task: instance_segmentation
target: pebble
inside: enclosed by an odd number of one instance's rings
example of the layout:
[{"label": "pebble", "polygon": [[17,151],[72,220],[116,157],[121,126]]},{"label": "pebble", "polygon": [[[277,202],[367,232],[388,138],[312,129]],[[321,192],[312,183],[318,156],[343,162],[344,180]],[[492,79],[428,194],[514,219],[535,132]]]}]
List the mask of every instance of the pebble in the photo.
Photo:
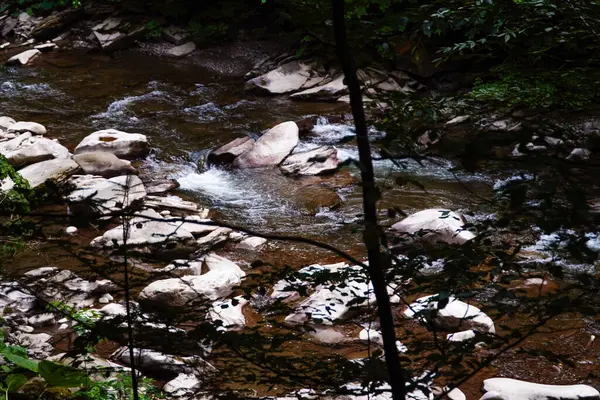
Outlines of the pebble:
[{"label": "pebble", "polygon": [[66,228],[65,232],[70,235],[74,235],[78,232],[78,228],[77,228],[73,226],[70,226]]}]

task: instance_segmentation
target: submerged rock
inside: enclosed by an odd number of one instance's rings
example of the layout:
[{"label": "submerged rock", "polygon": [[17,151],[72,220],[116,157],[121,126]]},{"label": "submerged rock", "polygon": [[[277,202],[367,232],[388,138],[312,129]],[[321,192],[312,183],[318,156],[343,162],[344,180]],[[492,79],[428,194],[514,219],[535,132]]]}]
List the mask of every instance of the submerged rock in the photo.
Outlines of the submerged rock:
[{"label": "submerged rock", "polygon": [[478,308],[474,306],[461,301],[451,296],[447,300],[449,301],[441,308],[437,308],[441,305],[437,295],[432,295],[419,298],[404,311],[404,315],[408,318],[418,318],[423,321],[427,321],[435,324],[438,328],[450,331],[465,330],[469,329],[486,333],[495,333],[495,328],[493,320]]},{"label": "submerged rock", "polygon": [[304,63],[296,61],[291,61],[265,74],[247,81],[245,89],[254,91],[265,94],[282,94],[289,93],[310,88],[322,82],[325,78],[320,76],[312,67]]},{"label": "submerged rock", "polygon": [[59,185],[65,183],[70,176],[76,173],[79,169],[79,165],[71,159],[65,158],[58,158],[60,159],[49,160],[27,166],[19,171],[19,174],[28,181],[30,186],[33,188],[43,185],[47,180]]},{"label": "submerged rock", "polygon": [[592,387],[587,385],[546,385],[527,382],[505,378],[492,378],[484,381],[484,389],[487,393],[480,400],[584,400],[600,399],[600,392]]},{"label": "submerged rock", "polygon": [[27,50],[12,57],[8,59],[7,64],[10,65],[20,65],[24,66],[32,62],[35,58],[41,54],[41,51],[34,49],[30,49],[32,50]]},{"label": "submerged rock", "polygon": [[100,151],[111,153],[118,157],[129,158],[135,158],[142,157],[148,154],[149,148],[147,137],[144,135],[136,133],[128,133],[112,129],[108,129],[95,132],[84,138],[75,149],[75,154]]},{"label": "submerged rock", "polygon": [[253,147],[236,158],[233,162],[234,166],[240,168],[253,168],[275,166],[281,163],[293,150],[297,145],[299,141],[299,133],[298,126],[293,122],[285,122],[274,127],[268,131],[257,140]]},{"label": "submerged rock", "polygon": [[336,170],[340,163],[339,159],[337,157],[337,149],[332,146],[323,146],[307,151],[292,154],[285,159],[279,168],[286,174],[311,175],[316,175],[330,173]]},{"label": "submerged rock", "polygon": [[57,142],[40,136],[32,136],[31,132],[26,132],[13,139],[6,141],[0,143],[0,153],[6,157],[9,163],[14,166],[20,167],[56,158],[57,159],[70,158],[69,150]]},{"label": "submerged rock", "polygon": [[433,243],[440,241],[450,244],[463,244],[477,236],[463,227],[466,221],[462,215],[452,211],[440,209],[429,209],[415,213],[395,224],[390,228],[394,231],[399,232],[407,235],[414,239],[424,240],[428,242]]},{"label": "submerged rock", "polygon": [[86,152],[88,153],[76,154],[73,156],[73,160],[77,162],[85,174],[103,176],[101,177],[109,178],[121,175],[133,174],[137,174],[137,170],[133,167],[129,161],[120,159],[112,153],[104,152]]},{"label": "submerged rock", "polygon": [[235,158],[248,151],[254,146],[255,140],[249,137],[242,137],[244,138],[239,138],[213,151],[211,151],[207,158],[207,164],[231,164]]}]

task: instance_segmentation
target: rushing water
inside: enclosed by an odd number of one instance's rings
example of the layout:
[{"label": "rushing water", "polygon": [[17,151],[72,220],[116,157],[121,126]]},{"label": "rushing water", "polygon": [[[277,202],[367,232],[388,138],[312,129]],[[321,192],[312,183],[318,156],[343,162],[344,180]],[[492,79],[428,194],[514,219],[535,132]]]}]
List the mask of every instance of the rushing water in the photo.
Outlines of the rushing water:
[{"label": "rushing water", "polygon": [[[361,190],[357,185],[335,189],[344,202],[338,209],[309,210],[305,206],[306,198],[311,196],[307,181],[284,177],[275,170],[248,170],[232,171],[214,168],[203,170],[198,168],[198,161],[203,159],[210,150],[243,135],[257,136],[266,129],[278,123],[311,115],[338,115],[349,112],[347,104],[294,102],[284,97],[259,97],[243,92],[241,80],[228,80],[215,76],[192,63],[162,59],[133,52],[125,52],[115,58],[86,54],[45,55],[43,65],[30,68],[10,69],[0,74],[0,111],[18,120],[31,120],[46,124],[50,137],[56,137],[71,149],[86,135],[96,130],[110,128],[148,134],[154,151],[139,167],[143,177],[174,178],[180,182],[182,196],[194,199],[218,212],[222,219],[251,228],[316,237],[347,248],[355,241],[356,224],[361,213]],[[466,210],[477,210],[477,199],[447,170],[453,165],[442,159],[420,165],[412,161],[399,168],[389,161],[375,161],[377,181],[385,190],[380,204],[382,218],[387,217],[386,208],[395,207],[410,212],[429,207],[443,207]],[[324,144],[336,145],[342,160],[357,159],[358,153],[352,139],[354,133],[351,126],[340,124],[330,124],[322,118],[311,133],[304,135],[296,151],[309,149]],[[472,190],[490,192],[490,181],[483,176],[459,176]],[[409,176],[421,182],[427,191],[414,186],[398,186],[394,183],[399,176]],[[374,144],[386,134],[371,128],[371,136]],[[357,176],[357,169],[350,167],[350,172]]]}]

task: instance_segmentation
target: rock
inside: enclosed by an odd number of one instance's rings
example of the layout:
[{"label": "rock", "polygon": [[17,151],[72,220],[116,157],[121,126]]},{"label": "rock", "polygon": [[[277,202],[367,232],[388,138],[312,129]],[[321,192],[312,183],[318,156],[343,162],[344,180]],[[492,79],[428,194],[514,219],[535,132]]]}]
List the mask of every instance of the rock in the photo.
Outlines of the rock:
[{"label": "rock", "polygon": [[0,45],[0,50],[8,48],[11,44],[10,42],[6,42]]},{"label": "rock", "polygon": [[[142,370],[160,374],[199,373],[207,373],[217,371],[214,367],[198,356],[188,357],[180,357],[167,354],[152,350],[146,349],[134,348],[134,357],[136,361],[136,366]],[[118,360],[127,365],[132,364],[128,347],[122,347],[113,353],[110,358]]]},{"label": "rock", "polygon": [[252,236],[244,239],[239,243],[236,246],[236,248],[247,250],[258,250],[265,245],[267,241],[268,240],[260,237]]},{"label": "rock", "polygon": [[187,30],[174,26],[170,26],[162,29],[162,35],[165,40],[178,46],[183,44],[190,38],[190,34]]},{"label": "rock", "polygon": [[66,182],[69,177],[78,171],[79,167],[73,160],[64,158],[60,158],[52,160],[44,161],[30,165],[20,170],[19,169],[19,174],[28,181],[30,186],[33,188],[39,187],[47,181],[60,185]]},{"label": "rock", "polygon": [[5,116],[0,116],[0,128],[8,129],[10,126],[16,123],[16,121],[12,118]]},{"label": "rock", "polygon": [[50,313],[45,313],[47,314],[41,314],[28,318],[28,323],[34,327],[41,327],[50,325],[54,325],[56,322],[54,315]]},{"label": "rock", "polygon": [[463,115],[461,116],[457,116],[446,122],[446,125],[455,125],[463,123],[469,120],[471,116],[467,115]]},{"label": "rock", "polygon": [[409,235],[414,238],[427,241],[433,243],[440,241],[450,244],[463,244],[477,236],[464,228],[466,222],[463,216],[455,212],[441,209],[428,209],[413,214],[392,226],[391,230]]},{"label": "rock", "polygon": [[4,155],[10,164],[17,167],[20,167],[52,159],[62,159],[69,158],[70,154],[68,150],[57,142],[40,136],[32,136],[31,133],[27,132],[13,139],[0,143],[0,154]]},{"label": "rock", "polygon": [[17,18],[14,18],[10,17],[5,20],[1,33],[1,35],[4,37],[8,36],[17,26],[19,22]]},{"label": "rock", "polygon": [[70,226],[66,228],[65,231],[67,234],[72,236],[76,234],[77,234],[78,230],[79,229],[73,226]]},{"label": "rock", "polygon": [[46,43],[42,44],[34,46],[34,49],[36,49],[42,52],[46,52],[58,49],[58,45],[54,43]]},{"label": "rock", "polygon": [[131,162],[120,159],[112,153],[99,151],[97,152],[88,152],[74,155],[73,160],[77,162],[85,174],[103,176],[101,177],[109,178],[122,175],[137,174],[137,170],[131,166]]},{"label": "rock", "polygon": [[257,92],[261,94],[283,94],[290,93],[310,88],[324,81],[326,78],[321,77],[314,71],[312,67],[304,63],[296,61],[292,61],[282,65],[274,70],[250,80],[246,82],[245,89]]},{"label": "rock", "polygon": [[29,271],[24,274],[25,277],[30,278],[42,278],[58,272],[58,269],[54,267],[41,267],[36,269]]},{"label": "rock", "polygon": [[29,14],[25,12],[21,12],[18,16],[18,20],[21,22],[25,22],[29,21],[32,17]]},{"label": "rock", "polygon": [[35,328],[31,326],[23,325],[21,325],[17,327],[17,330],[24,333],[33,333],[35,330]]},{"label": "rock", "polygon": [[365,328],[359,334],[359,336],[360,340],[364,341],[369,342],[369,341],[380,345],[383,345],[383,339],[381,333],[382,332],[377,331],[377,330]]},{"label": "rock", "polygon": [[544,136],[544,140],[549,146],[553,147],[556,147],[564,145],[564,140],[558,138],[547,136],[545,138]]},{"label": "rock", "polygon": [[176,378],[166,383],[163,388],[164,392],[171,396],[178,397],[188,396],[193,394],[201,387],[201,382],[195,374],[179,374]]},{"label": "rock", "polygon": [[107,293],[107,294],[102,295],[98,300],[99,303],[102,304],[108,304],[114,299],[113,296]]},{"label": "rock", "polygon": [[473,339],[476,335],[475,331],[471,330],[465,330],[467,331],[463,331],[450,334],[447,335],[447,340],[451,342],[462,342],[467,341]]},{"label": "rock", "polygon": [[213,254],[209,254],[202,259],[210,271],[200,276],[186,276],[179,278],[160,280],[154,282],[144,288],[139,295],[139,301],[154,304],[161,307],[167,306],[174,307],[179,307],[184,306],[196,300],[206,299],[213,301],[226,297],[232,293],[234,287],[240,284],[245,275],[238,265],[227,259]]},{"label": "rock", "polygon": [[180,197],[171,195],[171,196],[162,197],[156,196],[148,196],[145,202],[145,206],[153,208],[167,208],[179,210],[195,212],[199,211],[199,206],[195,203],[181,199]]},{"label": "rock", "polygon": [[295,100],[322,101],[336,101],[341,97],[348,93],[348,89],[344,82],[344,76],[340,75],[332,81],[323,85],[311,88],[291,95],[291,98]]},{"label": "rock", "polygon": [[214,302],[206,317],[214,323],[212,324],[218,325],[217,331],[235,331],[243,329],[246,325],[246,321],[243,312],[243,308],[249,302],[241,296],[235,297],[237,298]]},{"label": "rock", "polygon": [[591,151],[587,149],[581,148],[575,148],[566,158],[566,160],[571,161],[588,161],[591,154]]},{"label": "rock", "polygon": [[174,260],[172,263],[163,268],[157,269],[152,270],[152,273],[158,276],[180,277],[190,275],[202,275],[202,262],[200,261],[178,260]]},{"label": "rock", "polygon": [[423,321],[428,320],[433,323],[441,329],[452,331],[471,329],[477,331],[487,333],[495,333],[495,328],[494,323],[489,316],[482,312],[479,308],[456,299],[452,295],[448,299],[448,303],[442,308],[438,310],[438,295],[432,295],[419,298],[404,311],[404,315],[408,318],[418,318]]},{"label": "rock", "polygon": [[38,56],[42,53],[36,49],[30,49],[32,50],[27,50],[9,58],[6,63],[8,65],[21,65],[23,66],[28,64],[34,60]]},{"label": "rock", "polygon": [[69,180],[69,184],[75,188],[65,199],[69,204],[70,209],[73,214],[79,214],[88,216],[97,215],[108,215],[121,212],[140,204],[146,196],[146,192],[143,184],[139,178],[134,175],[120,176],[108,179],[91,175],[81,175],[73,177]]},{"label": "rock", "polygon": [[211,151],[207,158],[207,163],[210,165],[215,165],[231,164],[235,158],[248,151],[253,147],[255,143],[254,139],[247,137],[239,138],[213,151]]},{"label": "rock", "polygon": [[314,332],[311,332],[312,337],[321,343],[330,344],[337,344],[347,342],[351,339],[346,338],[343,333],[339,332],[332,328],[328,328],[322,329],[317,328]]},{"label": "rock", "polygon": [[533,152],[544,152],[548,150],[549,149],[545,146],[541,145],[535,145],[534,143],[530,142],[525,145],[525,147],[528,151]]},{"label": "rock", "polygon": [[170,179],[166,179],[162,180],[155,180],[145,183],[146,191],[148,195],[154,195],[163,194],[173,190],[179,188],[180,184],[176,180]]},{"label": "rock", "polygon": [[252,148],[239,156],[233,162],[234,166],[240,168],[252,168],[274,166],[280,164],[293,150],[297,145],[299,141],[299,133],[298,126],[293,122],[285,122],[274,127],[261,136],[256,142]]},{"label": "rock", "polygon": [[14,340],[15,344],[26,348],[28,353],[31,358],[36,359],[43,359],[47,358],[54,349],[53,349],[52,345],[48,343],[52,337],[49,334],[45,333],[30,334],[26,333],[20,333],[14,336]]},{"label": "rock", "polygon": [[7,177],[1,180],[0,181],[0,193],[6,193],[14,188],[15,184],[13,180],[9,177]]},{"label": "rock", "polygon": [[455,388],[450,391],[448,387],[442,388],[436,387],[432,387],[432,391],[436,398],[447,398],[450,400],[467,400],[466,396],[459,388]]},{"label": "rock", "polygon": [[55,37],[65,30],[73,22],[83,15],[82,8],[70,9],[51,14],[40,21],[36,26],[31,33],[32,37],[39,41],[49,40]]},{"label": "rock", "polygon": [[14,282],[4,282],[0,284],[0,308],[6,308],[8,307],[14,310],[24,313],[31,311],[35,306],[37,302],[37,298],[26,289]]},{"label": "rock", "polygon": [[95,132],[83,139],[75,149],[75,154],[100,151],[111,153],[118,157],[129,158],[135,158],[142,157],[148,154],[149,147],[146,135],[135,133],[128,133],[112,129],[108,129]]},{"label": "rock", "polygon": [[545,385],[504,378],[493,378],[484,380],[484,391],[489,392],[480,399],[509,400],[585,400],[600,399],[600,392],[588,385],[573,385],[569,386],[549,385]]},{"label": "rock", "polygon": [[192,42],[188,42],[186,43],[172,48],[167,51],[167,55],[172,56],[170,57],[180,58],[184,57],[190,54],[196,50],[196,45]]},{"label": "rock", "polygon": [[337,157],[337,149],[332,146],[322,146],[315,149],[307,151],[292,154],[284,160],[280,167],[283,173],[287,174],[310,175],[319,175],[334,172],[338,167],[340,163],[339,159]]},{"label": "rock", "polygon": [[145,31],[145,26],[126,22],[120,19],[121,18],[110,17],[92,28],[93,33],[103,50],[108,51],[112,51],[122,49],[127,47],[134,43],[138,39],[142,37]]},{"label": "rock", "polygon": [[309,185],[299,189],[296,197],[298,204],[300,204],[312,214],[315,214],[324,209],[336,209],[342,204],[342,200],[335,190],[319,185]]}]

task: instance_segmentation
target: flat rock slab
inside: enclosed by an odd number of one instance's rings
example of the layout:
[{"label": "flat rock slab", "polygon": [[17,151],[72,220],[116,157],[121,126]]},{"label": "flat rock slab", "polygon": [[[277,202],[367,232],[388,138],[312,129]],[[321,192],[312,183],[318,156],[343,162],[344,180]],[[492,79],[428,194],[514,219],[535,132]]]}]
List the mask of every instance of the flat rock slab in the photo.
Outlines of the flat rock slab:
[{"label": "flat rock slab", "polygon": [[48,180],[58,184],[62,184],[79,169],[79,165],[71,159],[63,158],[65,159],[56,159],[44,161],[39,163],[33,164],[20,170],[19,174],[28,181],[31,187],[35,188],[40,186]]},{"label": "flat rock slab", "polygon": [[193,42],[190,42],[174,47],[168,50],[167,54],[172,57],[179,58],[185,57],[186,56],[190,54],[196,50],[196,46]]},{"label": "flat rock slab", "polygon": [[31,49],[18,54],[8,59],[7,65],[19,65],[23,66],[28,64],[32,62],[35,58],[41,54],[41,51],[36,49]]},{"label": "flat rock slab", "polygon": [[345,76],[341,75],[332,81],[326,84],[308,89],[291,95],[291,98],[296,100],[317,101],[336,101],[341,97],[348,93],[348,88],[343,82]]},{"label": "flat rock slab", "polygon": [[338,167],[340,163],[339,159],[337,157],[338,151],[332,146],[323,146],[307,151],[292,154],[284,160],[280,167],[283,173],[287,174],[306,175],[319,175],[334,172]]},{"label": "flat rock slab", "polygon": [[320,76],[307,64],[296,61],[292,61],[281,66],[265,74],[252,79],[247,82],[245,86],[246,90],[250,90],[265,94],[283,94],[290,93],[310,88],[322,82],[325,78]]},{"label": "flat rock slab", "polygon": [[12,139],[0,143],[0,154],[4,155],[10,164],[17,167],[21,167],[43,161],[56,158],[70,158],[69,150],[57,142],[40,136],[33,136],[29,131]]}]

